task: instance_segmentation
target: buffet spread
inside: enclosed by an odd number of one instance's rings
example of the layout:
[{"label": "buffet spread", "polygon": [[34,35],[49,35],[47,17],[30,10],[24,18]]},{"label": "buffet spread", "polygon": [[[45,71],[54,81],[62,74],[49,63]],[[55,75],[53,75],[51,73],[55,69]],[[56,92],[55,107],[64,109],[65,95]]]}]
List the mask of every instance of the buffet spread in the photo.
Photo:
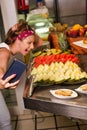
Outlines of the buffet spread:
[{"label": "buffet spread", "polygon": [[66,24],[61,25],[60,23],[56,23],[53,28],[52,26],[50,29],[50,32],[48,38],[48,39],[50,43],[50,48],[38,49],[36,50],[38,51],[34,51],[33,56],[33,65],[31,73],[32,76],[34,76],[34,84],[37,86],[47,86],[57,84],[76,84],[81,83],[87,80],[87,72],[85,71],[81,68],[79,59],[78,54],[83,55],[83,54],[87,54],[87,36],[86,38],[87,32],[87,25],[84,26],[84,27],[78,24],[76,24],[72,27],[68,29],[68,25]]},{"label": "buffet spread", "polygon": [[[50,28],[50,31],[48,39],[50,43],[50,48],[49,48],[42,46],[39,47],[32,52],[32,60],[30,69],[28,78],[26,81],[26,83],[23,97],[24,101],[25,108],[34,110],[38,111],[49,112],[57,114],[82,119],[86,119],[87,121],[87,114],[86,116],[87,110],[87,42],[86,44],[87,38],[86,25],[83,27],[81,26],[77,24],[70,28],[67,28],[67,26],[65,23],[64,25],[56,24],[56,28]],[[83,33],[79,32],[80,29],[81,32],[84,27],[84,33]],[[73,34],[78,30],[79,33],[75,33],[79,35],[77,35]],[[74,33],[70,33],[70,31],[72,32]]]}]

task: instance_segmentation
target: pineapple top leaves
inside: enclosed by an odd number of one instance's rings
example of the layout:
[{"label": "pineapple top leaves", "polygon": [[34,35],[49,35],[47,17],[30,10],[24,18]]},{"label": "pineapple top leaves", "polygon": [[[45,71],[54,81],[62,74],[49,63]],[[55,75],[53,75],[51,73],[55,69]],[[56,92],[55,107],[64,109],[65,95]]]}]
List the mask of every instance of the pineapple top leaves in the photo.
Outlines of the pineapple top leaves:
[{"label": "pineapple top leaves", "polygon": [[59,33],[58,35],[59,45],[61,49],[61,50],[66,51],[69,49],[69,45],[67,41],[66,35],[63,33]]}]

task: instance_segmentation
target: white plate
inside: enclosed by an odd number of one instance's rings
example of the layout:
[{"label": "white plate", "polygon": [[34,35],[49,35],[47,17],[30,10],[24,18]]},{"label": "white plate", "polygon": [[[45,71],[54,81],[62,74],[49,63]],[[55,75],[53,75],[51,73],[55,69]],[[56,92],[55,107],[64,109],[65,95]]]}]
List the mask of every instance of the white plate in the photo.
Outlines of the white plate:
[{"label": "white plate", "polygon": [[85,85],[82,85],[76,89],[75,90],[80,93],[87,94],[87,90],[82,90],[82,88],[81,87],[86,85],[87,87],[87,84],[83,84]]},{"label": "white plate", "polygon": [[83,40],[80,41],[73,42],[73,44],[74,44],[81,47],[86,48],[87,48],[87,45],[83,43]]},{"label": "white plate", "polygon": [[[55,90],[50,90],[50,92],[54,97],[62,99],[69,99],[77,97],[78,95],[76,92],[70,89],[59,89]],[[68,90],[72,91],[72,92],[71,96],[64,96],[56,94],[54,93],[59,90],[63,90],[67,91]]]}]

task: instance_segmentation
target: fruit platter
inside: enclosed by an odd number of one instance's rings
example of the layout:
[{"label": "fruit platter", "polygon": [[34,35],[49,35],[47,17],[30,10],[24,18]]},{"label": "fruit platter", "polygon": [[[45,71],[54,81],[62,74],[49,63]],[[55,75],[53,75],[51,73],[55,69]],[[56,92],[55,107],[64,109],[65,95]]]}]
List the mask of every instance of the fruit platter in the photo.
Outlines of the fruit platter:
[{"label": "fruit platter", "polygon": [[46,49],[40,50],[39,50],[33,54],[33,60],[34,64],[31,73],[31,75],[34,75],[34,83],[39,86],[46,86],[56,84],[77,84],[82,83],[87,81],[87,71],[83,70],[83,68],[84,67],[80,66],[80,61],[78,55],[81,54],[87,54],[87,43],[86,45],[87,37],[87,25],[81,26],[80,24],[76,24],[69,28],[68,29],[68,25],[64,24],[64,25],[58,23],[56,24],[55,24],[54,28],[50,28],[50,33],[48,39],[50,43],[50,49],[44,48]]},{"label": "fruit platter", "polygon": [[34,57],[33,62],[34,62],[33,67],[31,73],[31,75],[34,75],[34,84],[36,84],[36,86],[47,86],[55,84],[76,84],[84,82],[87,80],[87,72],[83,71],[81,67],[79,65],[79,61],[80,63],[78,56],[74,54],[72,54],[68,52],[67,53],[65,52],[60,51],[55,49],[53,50],[54,49],[49,49],[50,53],[47,52],[47,54],[42,53],[41,54],[37,52],[39,55]]}]

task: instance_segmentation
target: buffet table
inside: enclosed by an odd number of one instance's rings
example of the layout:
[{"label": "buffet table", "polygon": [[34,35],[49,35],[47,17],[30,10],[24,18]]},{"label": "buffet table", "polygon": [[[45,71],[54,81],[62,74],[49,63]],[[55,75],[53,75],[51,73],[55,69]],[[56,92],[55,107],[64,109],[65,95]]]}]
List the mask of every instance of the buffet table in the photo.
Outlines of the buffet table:
[{"label": "buffet table", "polygon": [[[35,87],[33,91],[32,96],[28,96],[29,92],[30,81],[27,79],[23,97],[24,103],[26,109],[31,109],[36,111],[40,111],[47,112],[59,115],[63,115],[65,116],[74,118],[87,120],[87,94],[84,94],[78,93],[78,97],[71,99],[60,99],[56,98],[52,95],[51,94],[49,91],[52,89],[53,90],[61,88],[66,88],[74,90],[80,86],[81,85],[87,83],[87,81],[77,84],[64,84],[45,86],[39,86]],[[80,65],[83,69],[84,70],[87,72],[87,56],[86,54],[84,55],[78,55],[80,61]]]}]

